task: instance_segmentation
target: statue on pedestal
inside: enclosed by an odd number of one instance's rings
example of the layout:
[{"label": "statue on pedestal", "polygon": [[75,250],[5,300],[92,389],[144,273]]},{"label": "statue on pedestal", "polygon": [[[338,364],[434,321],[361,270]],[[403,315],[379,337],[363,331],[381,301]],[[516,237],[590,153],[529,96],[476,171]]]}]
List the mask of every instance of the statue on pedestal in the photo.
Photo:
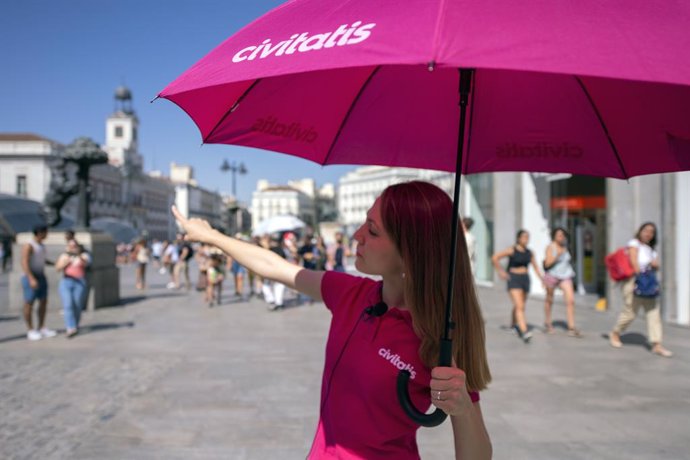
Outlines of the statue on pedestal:
[{"label": "statue on pedestal", "polygon": [[[49,189],[44,199],[43,206],[49,226],[57,226],[61,220],[60,211],[69,198],[73,195],[78,194],[78,200],[77,227],[84,229],[89,228],[90,222],[89,201],[90,203],[89,170],[93,165],[107,163],[108,159],[107,154],[92,140],[86,137],[80,137],[66,147],[65,151],[56,158],[51,167],[52,176]],[[71,164],[76,165],[76,172],[72,169]]]}]

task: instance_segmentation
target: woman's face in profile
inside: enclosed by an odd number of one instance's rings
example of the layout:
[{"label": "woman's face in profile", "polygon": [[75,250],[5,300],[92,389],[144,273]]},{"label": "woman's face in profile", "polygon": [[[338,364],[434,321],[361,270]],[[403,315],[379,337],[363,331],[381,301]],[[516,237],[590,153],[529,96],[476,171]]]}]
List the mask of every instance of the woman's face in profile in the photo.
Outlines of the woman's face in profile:
[{"label": "woman's face in profile", "polygon": [[357,248],[355,266],[361,272],[373,275],[383,275],[400,276],[403,271],[402,259],[390,237],[385,230],[382,221],[379,197],[369,210],[364,224],[352,235],[357,242]]}]

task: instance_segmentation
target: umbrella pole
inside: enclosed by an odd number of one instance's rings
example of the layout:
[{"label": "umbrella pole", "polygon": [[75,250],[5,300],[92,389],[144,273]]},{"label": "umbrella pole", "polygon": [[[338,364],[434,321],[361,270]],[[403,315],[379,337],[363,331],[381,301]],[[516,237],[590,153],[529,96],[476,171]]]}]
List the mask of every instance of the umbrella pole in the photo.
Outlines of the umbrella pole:
[{"label": "umbrella pole", "polygon": [[461,187],[463,152],[465,137],[466,115],[474,69],[460,69],[459,72],[460,117],[458,135],[455,183],[454,188],[452,226],[450,263],[449,267],[447,297],[445,315],[446,319],[444,333],[441,343],[440,365],[450,365],[452,361],[451,342],[450,330],[455,327],[452,317],[452,307],[454,299],[454,276],[457,264],[457,257],[459,218],[460,194]]},{"label": "umbrella pole", "polygon": [[[451,244],[451,253],[448,282],[448,286],[445,315],[445,325],[444,334],[440,341],[440,351],[439,366],[452,366],[452,341],[450,332],[455,326],[452,320],[452,308],[454,297],[454,275],[457,263],[457,245],[459,214],[459,200],[461,183],[463,151],[465,134],[466,114],[474,69],[459,69],[460,116],[457,149],[455,187],[454,191]],[[431,414],[422,413],[413,405],[409,393],[408,386],[410,375],[409,371],[404,370],[399,372],[397,380],[397,393],[399,402],[404,411],[414,422],[426,427],[432,427],[440,425],[446,418],[447,414],[438,408]]]}]

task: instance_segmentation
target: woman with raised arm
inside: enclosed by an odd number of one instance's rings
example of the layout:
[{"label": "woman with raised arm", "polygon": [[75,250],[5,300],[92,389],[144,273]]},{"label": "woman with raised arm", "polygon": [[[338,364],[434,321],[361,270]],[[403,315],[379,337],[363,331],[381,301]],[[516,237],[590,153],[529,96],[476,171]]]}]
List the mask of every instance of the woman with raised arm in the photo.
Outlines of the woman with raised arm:
[{"label": "woman with raised arm", "polygon": [[173,207],[173,212],[189,238],[216,246],[259,275],[285,284],[317,300],[322,300],[333,314],[326,349],[326,359],[322,382],[320,419],[308,459],[419,459],[415,431],[420,427],[405,414],[397,399],[395,388],[399,370],[406,369],[410,374],[410,395],[415,406],[424,412],[432,404],[450,415],[454,434],[455,455],[457,459],[483,459],[492,457],[491,443],[483,421],[478,392],[485,389],[491,378],[486,358],[484,324],[475,291],[463,233],[458,231],[458,263],[454,277],[456,285],[452,314],[455,327],[451,330],[454,366],[438,367],[440,340],[443,334],[451,236],[452,202],[446,193],[432,184],[416,181],[388,187],[368,211],[366,222],[353,234],[358,243],[355,266],[361,273],[381,276],[379,281],[332,271],[314,271],[292,264],[270,251],[223,235],[201,219],[186,219]]}]

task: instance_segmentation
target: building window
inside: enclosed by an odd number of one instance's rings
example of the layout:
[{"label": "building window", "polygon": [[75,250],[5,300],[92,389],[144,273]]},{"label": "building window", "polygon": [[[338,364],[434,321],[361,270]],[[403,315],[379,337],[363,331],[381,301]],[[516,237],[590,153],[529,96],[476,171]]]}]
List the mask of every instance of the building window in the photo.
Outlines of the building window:
[{"label": "building window", "polygon": [[117,138],[122,138],[123,136],[123,127],[121,126],[116,126],[115,129],[114,137]]},{"label": "building window", "polygon": [[18,175],[16,178],[16,195],[26,197],[27,195],[27,176],[25,175]]}]

